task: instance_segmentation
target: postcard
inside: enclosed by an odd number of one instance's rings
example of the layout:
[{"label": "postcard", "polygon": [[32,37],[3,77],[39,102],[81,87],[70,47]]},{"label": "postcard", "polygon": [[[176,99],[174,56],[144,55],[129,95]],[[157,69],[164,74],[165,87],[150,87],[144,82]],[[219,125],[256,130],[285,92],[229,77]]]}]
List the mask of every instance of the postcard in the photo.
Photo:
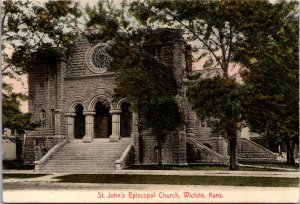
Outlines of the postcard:
[{"label": "postcard", "polygon": [[298,1],[250,1],[246,0],[214,1],[189,0],[185,1],[128,0],[74,1],[34,1],[6,0],[1,3],[2,11],[2,156],[3,202],[8,203],[299,203],[299,102],[298,54],[299,30]]}]

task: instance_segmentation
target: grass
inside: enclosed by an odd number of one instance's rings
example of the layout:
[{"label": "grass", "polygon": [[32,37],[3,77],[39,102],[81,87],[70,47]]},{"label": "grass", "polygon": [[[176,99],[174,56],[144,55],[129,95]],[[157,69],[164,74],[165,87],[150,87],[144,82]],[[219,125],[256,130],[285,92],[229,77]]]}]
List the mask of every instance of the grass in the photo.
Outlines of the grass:
[{"label": "grass", "polygon": [[[160,168],[156,165],[141,165],[137,166],[131,166],[127,169],[138,170],[187,170],[185,171],[192,170],[201,170],[205,171],[214,170],[229,170],[229,166],[223,165],[198,165],[180,166],[171,166],[173,165],[166,166],[168,165],[163,166]],[[239,167],[238,171],[275,171],[277,170],[263,168],[247,167]]]},{"label": "grass", "polygon": [[244,163],[242,164],[249,165],[262,166],[268,168],[268,167],[279,168],[295,169],[299,169],[299,164],[289,165],[285,163]]},{"label": "grass", "polygon": [[15,160],[13,161],[3,161],[2,166],[3,164],[3,169],[9,169],[24,170],[30,170],[34,169],[34,166],[32,165],[25,165],[24,166],[23,161]]},{"label": "grass", "polygon": [[101,174],[73,174],[69,175],[54,177],[57,179],[61,179],[60,182],[75,183],[108,183],[131,184],[158,184],[181,185],[212,185],[235,186],[249,186],[272,187],[299,187],[299,182],[298,178],[283,178],[261,177],[244,177],[222,176],[188,176],[154,175],[135,175]]},{"label": "grass", "polygon": [[50,174],[3,174],[3,179],[11,179],[9,178],[21,179],[36,178],[48,175]]}]

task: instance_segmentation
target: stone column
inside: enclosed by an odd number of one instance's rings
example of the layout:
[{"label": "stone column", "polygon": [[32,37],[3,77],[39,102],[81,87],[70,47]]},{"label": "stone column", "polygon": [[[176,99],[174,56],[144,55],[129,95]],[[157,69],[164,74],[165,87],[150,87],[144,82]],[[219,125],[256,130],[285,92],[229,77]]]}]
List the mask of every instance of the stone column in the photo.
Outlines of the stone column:
[{"label": "stone column", "polygon": [[65,114],[67,117],[67,137],[68,141],[70,141],[74,139],[74,118],[76,115],[76,113],[65,113]]},{"label": "stone column", "polygon": [[189,165],[187,163],[187,158],[186,160],[187,156],[186,143],[186,132],[184,131],[180,131],[178,137],[179,135],[179,142],[178,151],[179,155],[177,156],[179,156],[178,161],[179,159],[179,165],[181,166],[185,166]]},{"label": "stone column", "polygon": [[90,112],[86,112],[82,113],[85,115],[85,134],[83,138],[83,142],[92,142],[94,138],[94,118],[95,112],[89,111]]},{"label": "stone column", "polygon": [[121,110],[117,109],[112,109],[111,111],[110,109],[110,114],[112,114],[112,135],[110,136],[110,140],[111,142],[115,142],[120,140],[120,116]]},{"label": "stone column", "polygon": [[[60,109],[56,109],[55,112],[54,117],[53,119],[55,123],[54,125],[55,131],[55,135],[61,135],[62,133],[61,122],[62,110]],[[74,115],[73,118],[74,120]]]}]

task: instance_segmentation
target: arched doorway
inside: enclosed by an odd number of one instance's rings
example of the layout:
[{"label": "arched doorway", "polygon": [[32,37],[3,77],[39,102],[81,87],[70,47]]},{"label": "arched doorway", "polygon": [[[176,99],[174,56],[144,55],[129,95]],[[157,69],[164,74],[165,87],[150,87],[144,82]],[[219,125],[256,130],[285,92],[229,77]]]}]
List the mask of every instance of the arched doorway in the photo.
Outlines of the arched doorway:
[{"label": "arched doorway", "polygon": [[96,113],[94,119],[94,138],[107,138],[111,135],[112,131],[112,121],[111,116],[109,112],[110,108],[105,106],[100,102],[97,102],[95,107],[95,111]]},{"label": "arched doorway", "polygon": [[126,102],[123,102],[121,105],[120,125],[120,133],[121,137],[129,137],[131,136],[132,124],[132,112],[130,110],[130,103]]},{"label": "arched doorway", "polygon": [[85,116],[83,114],[83,109],[84,109],[82,105],[78,104],[75,109],[76,110],[76,114],[74,124],[74,138],[77,139],[82,139],[85,133]]}]

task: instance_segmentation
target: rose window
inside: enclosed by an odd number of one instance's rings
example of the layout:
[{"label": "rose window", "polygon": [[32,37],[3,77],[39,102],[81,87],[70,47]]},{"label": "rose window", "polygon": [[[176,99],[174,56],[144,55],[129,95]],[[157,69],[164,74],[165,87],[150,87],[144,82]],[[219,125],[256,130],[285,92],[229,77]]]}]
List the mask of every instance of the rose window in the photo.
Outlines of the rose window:
[{"label": "rose window", "polygon": [[93,47],[92,47],[87,51],[86,56],[86,63],[89,69],[92,71],[96,73],[102,73],[106,72],[108,67],[109,67],[112,60],[112,57],[107,53],[106,48],[107,45],[103,43],[100,43]]},{"label": "rose window", "polygon": [[110,64],[112,60],[110,56],[108,54],[105,48],[106,47],[101,46],[97,46],[99,47],[96,47],[93,53],[92,57],[92,61],[95,67],[100,68],[98,69],[109,67]]}]

